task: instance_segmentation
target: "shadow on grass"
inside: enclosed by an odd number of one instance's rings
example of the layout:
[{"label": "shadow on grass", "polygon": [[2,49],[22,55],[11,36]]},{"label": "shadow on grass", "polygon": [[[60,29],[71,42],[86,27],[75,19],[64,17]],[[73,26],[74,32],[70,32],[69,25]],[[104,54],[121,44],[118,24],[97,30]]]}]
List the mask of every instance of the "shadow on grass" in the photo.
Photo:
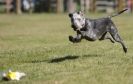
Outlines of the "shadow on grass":
[{"label": "shadow on grass", "polygon": [[73,55],[69,55],[62,57],[58,57],[53,59],[47,60],[35,60],[30,62],[35,63],[44,62],[51,63],[57,63],[62,62],[68,60],[75,60],[80,58],[84,58],[97,57],[101,57],[103,55],[92,54],[88,54],[90,55],[77,56]]},{"label": "shadow on grass", "polygon": [[55,63],[62,62],[68,60],[73,60],[79,58],[79,56],[75,56],[67,55],[69,56],[60,57],[49,60],[34,60],[30,62],[35,63],[46,62],[49,63]]},{"label": "shadow on grass", "polygon": [[78,56],[74,56],[68,55],[68,56],[56,58],[49,61],[49,63],[56,63],[61,62],[67,60],[74,60],[80,57]]},{"label": "shadow on grass", "polygon": [[77,56],[70,55],[63,57],[56,58],[49,61],[49,63],[55,63],[62,62],[68,60],[74,60],[79,58],[79,57],[83,58],[92,57],[100,57],[102,55],[92,54],[94,55],[91,54],[89,55]]}]

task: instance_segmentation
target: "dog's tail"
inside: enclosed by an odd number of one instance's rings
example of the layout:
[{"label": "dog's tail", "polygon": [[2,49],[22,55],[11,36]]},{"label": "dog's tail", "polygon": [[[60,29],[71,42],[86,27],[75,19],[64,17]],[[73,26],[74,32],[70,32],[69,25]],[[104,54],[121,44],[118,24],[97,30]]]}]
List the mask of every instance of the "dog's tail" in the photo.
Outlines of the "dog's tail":
[{"label": "dog's tail", "polygon": [[121,12],[120,10],[119,12],[114,14],[108,17],[111,18],[117,16],[128,10],[127,7],[125,10],[124,8]]}]

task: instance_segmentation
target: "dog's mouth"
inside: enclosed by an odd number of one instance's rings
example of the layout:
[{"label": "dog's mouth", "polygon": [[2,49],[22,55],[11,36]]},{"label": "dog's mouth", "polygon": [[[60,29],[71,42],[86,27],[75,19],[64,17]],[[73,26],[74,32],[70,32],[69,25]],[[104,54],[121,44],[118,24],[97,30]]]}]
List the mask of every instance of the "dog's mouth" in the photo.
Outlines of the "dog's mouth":
[{"label": "dog's mouth", "polygon": [[75,32],[77,29],[75,25],[71,25],[71,26]]},{"label": "dog's mouth", "polygon": [[71,27],[72,27],[74,31],[77,31],[81,29],[79,27],[78,29],[75,25],[71,25]]}]

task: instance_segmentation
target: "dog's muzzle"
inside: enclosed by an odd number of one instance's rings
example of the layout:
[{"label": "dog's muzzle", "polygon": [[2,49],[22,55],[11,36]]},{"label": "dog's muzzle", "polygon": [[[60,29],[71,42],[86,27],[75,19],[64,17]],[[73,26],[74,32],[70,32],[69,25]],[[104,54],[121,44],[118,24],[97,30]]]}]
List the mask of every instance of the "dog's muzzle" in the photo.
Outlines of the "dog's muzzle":
[{"label": "dog's muzzle", "polygon": [[72,27],[75,32],[77,29],[77,28],[73,25],[70,26]]}]

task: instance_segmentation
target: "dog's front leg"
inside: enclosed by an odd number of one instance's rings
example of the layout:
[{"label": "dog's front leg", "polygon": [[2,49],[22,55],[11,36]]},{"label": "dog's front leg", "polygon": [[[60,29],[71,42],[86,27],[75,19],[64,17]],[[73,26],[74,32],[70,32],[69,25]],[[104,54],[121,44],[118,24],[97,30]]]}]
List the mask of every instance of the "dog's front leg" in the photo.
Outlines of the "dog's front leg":
[{"label": "dog's front leg", "polygon": [[77,36],[73,37],[74,36],[69,36],[69,41],[74,42],[72,43],[77,43],[81,41],[82,37],[81,34],[77,34]]}]

